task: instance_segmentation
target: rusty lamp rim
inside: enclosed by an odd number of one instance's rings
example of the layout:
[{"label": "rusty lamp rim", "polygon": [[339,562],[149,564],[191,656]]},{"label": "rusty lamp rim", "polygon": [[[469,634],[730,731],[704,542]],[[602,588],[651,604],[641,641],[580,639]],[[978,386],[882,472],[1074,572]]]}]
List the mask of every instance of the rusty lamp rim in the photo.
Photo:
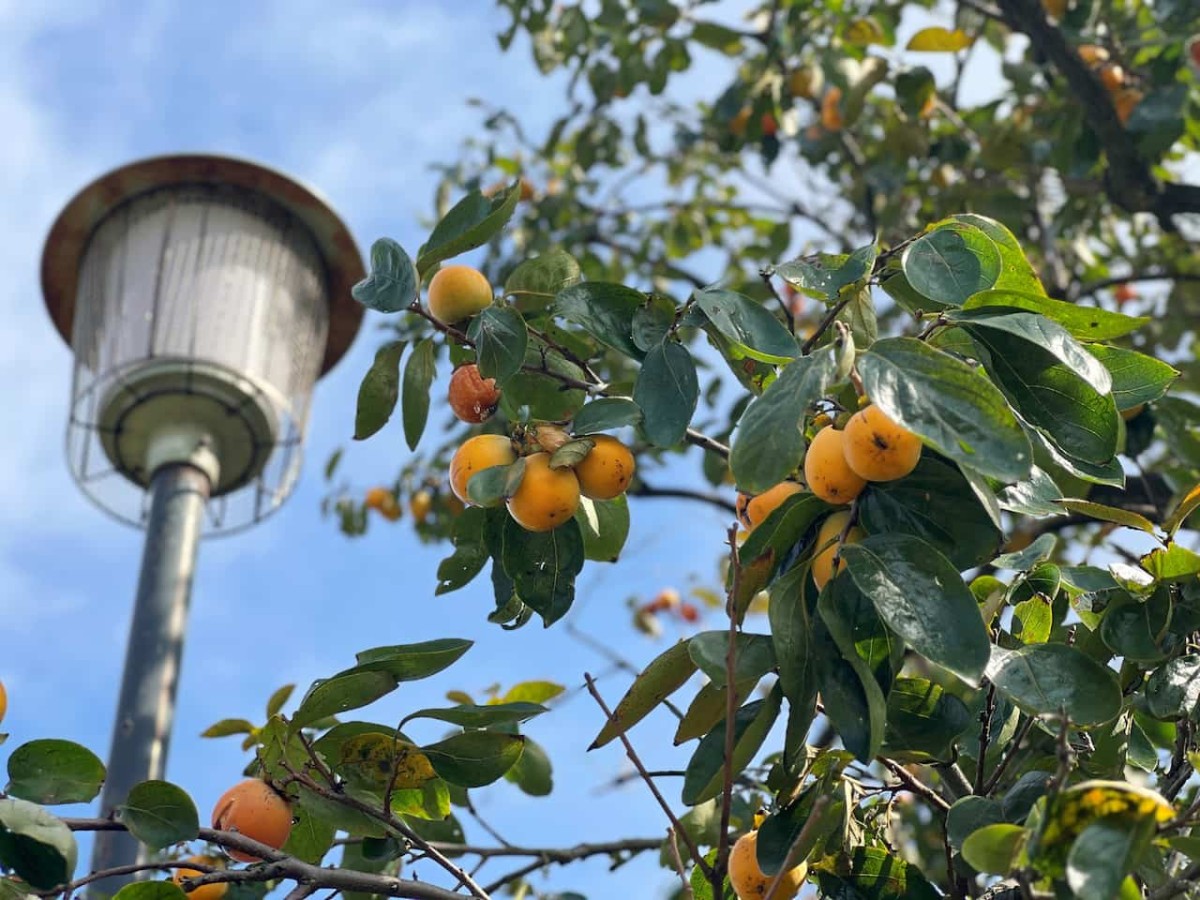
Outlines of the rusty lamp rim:
[{"label": "rusty lamp rim", "polygon": [[346,224],[315,191],[283,173],[241,158],[212,154],[173,154],[145,158],[109,171],[80,190],[59,213],[46,238],[41,263],[42,290],[48,313],[62,337],[70,345],[82,256],[96,227],[121,204],[135,196],[164,187],[189,184],[228,185],[258,193],[280,205],[308,228],[325,267],[330,310],[329,328],[321,369],[323,376],[346,354],[361,325],[365,309],[351,297],[351,288],[366,275],[360,252]]}]

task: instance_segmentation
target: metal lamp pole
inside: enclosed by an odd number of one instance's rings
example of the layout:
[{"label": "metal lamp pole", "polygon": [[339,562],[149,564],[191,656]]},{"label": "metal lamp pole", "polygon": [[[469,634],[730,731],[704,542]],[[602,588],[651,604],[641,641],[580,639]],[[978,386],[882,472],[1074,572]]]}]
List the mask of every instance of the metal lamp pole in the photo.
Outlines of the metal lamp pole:
[{"label": "metal lamp pole", "polygon": [[[344,355],[361,325],[363,311],[349,291],[365,274],[360,253],[344,224],[316,194],[286,176],[249,162],[207,154],[148,158],[111,171],[83,189],[67,204],[52,227],[42,256],[42,285],[49,314],[75,355],[67,451],[72,474],[88,496],[118,518],[147,530],[100,813],[117,817],[133,786],[165,775],[198,544],[202,534],[229,533],[251,526],[282,505],[296,483],[313,384]],[[103,871],[139,862],[141,846],[122,830],[96,833],[91,871]],[[90,888],[95,896],[113,894],[134,875],[99,880]]]}]

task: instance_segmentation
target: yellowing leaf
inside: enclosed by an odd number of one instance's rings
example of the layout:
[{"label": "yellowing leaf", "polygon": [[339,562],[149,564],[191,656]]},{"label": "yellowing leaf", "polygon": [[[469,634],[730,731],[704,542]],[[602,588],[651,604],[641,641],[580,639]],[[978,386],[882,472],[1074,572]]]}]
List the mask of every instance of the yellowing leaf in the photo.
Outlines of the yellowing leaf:
[{"label": "yellowing leaf", "polygon": [[856,20],[849,25],[844,36],[848,43],[861,46],[886,42],[886,34],[880,24],[874,18],[862,18]]},{"label": "yellowing leaf", "polygon": [[1188,491],[1168,518],[1164,521],[1163,526],[1169,536],[1173,536],[1183,523],[1200,505],[1200,483]]},{"label": "yellowing leaf", "polygon": [[368,733],[351,738],[342,745],[338,773],[352,780],[356,780],[381,789],[386,788],[391,783],[395,789],[417,788],[436,776],[428,757],[413,744],[382,733]]},{"label": "yellowing leaf", "polygon": [[970,47],[974,39],[959,29],[951,30],[938,26],[925,28],[919,31],[908,42],[906,49],[914,51],[929,52],[954,52]]}]

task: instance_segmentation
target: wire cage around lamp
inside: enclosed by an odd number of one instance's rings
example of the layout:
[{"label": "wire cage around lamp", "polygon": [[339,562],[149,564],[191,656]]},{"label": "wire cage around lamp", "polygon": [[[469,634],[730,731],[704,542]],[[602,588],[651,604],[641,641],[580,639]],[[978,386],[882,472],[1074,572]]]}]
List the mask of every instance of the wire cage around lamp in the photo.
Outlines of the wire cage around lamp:
[{"label": "wire cage around lamp", "polygon": [[250,526],[282,505],[297,480],[314,382],[345,353],[361,322],[362,308],[350,298],[350,287],[364,275],[361,257],[345,225],[315,194],[290,179],[257,165],[224,157],[192,155],[154,158],[124,166],[84,188],[66,207],[50,231],[42,261],[43,290],[51,317],[76,354],[67,444],[71,472],[89,498],[120,519],[139,526],[145,521],[151,475],[164,462],[186,460],[206,472],[212,484],[205,533],[219,535]]}]

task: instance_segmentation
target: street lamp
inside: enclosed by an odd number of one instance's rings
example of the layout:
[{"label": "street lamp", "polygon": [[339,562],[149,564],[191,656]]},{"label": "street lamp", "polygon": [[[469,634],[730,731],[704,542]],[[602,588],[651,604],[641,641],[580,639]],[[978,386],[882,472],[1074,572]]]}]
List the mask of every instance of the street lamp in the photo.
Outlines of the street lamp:
[{"label": "street lamp", "polygon": [[[282,505],[296,483],[313,384],[344,355],[361,325],[362,308],[351,299],[350,287],[364,275],[361,256],[346,226],[320,198],[288,177],[252,163],[211,155],[173,155],[142,160],[109,172],[83,189],[67,204],[51,228],[42,256],[42,287],[49,315],[74,352],[74,378],[66,448],[72,475],[89,497],[118,518],[147,530],[101,809],[108,816],[142,780],[161,778],[165,769],[197,544],[202,534],[225,534],[249,527]],[[124,832],[99,832],[92,867],[104,869],[136,861],[138,845]],[[114,879],[100,887],[107,894],[122,883]]]}]

